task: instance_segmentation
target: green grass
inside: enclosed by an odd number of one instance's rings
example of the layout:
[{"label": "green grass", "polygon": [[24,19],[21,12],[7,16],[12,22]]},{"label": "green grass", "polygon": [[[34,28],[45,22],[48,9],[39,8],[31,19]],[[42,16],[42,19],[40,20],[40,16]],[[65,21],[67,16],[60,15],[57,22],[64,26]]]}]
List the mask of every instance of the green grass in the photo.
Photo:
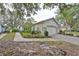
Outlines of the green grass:
[{"label": "green grass", "polygon": [[79,38],[79,32],[72,32],[73,36],[78,36]]},{"label": "green grass", "polygon": [[78,36],[79,38],[79,32],[65,32],[65,34],[74,36]]},{"label": "green grass", "polygon": [[14,39],[15,33],[13,32],[11,33],[7,33],[7,35],[5,35],[2,39],[1,37],[0,41],[10,41]]}]

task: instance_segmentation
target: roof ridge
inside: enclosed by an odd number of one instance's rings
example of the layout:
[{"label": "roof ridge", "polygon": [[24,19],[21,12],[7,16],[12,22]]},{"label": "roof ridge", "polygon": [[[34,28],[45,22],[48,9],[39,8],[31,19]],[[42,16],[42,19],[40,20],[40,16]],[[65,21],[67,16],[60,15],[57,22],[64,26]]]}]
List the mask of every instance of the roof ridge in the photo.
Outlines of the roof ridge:
[{"label": "roof ridge", "polygon": [[34,25],[42,22],[48,21],[53,19],[55,18],[48,18],[50,19],[43,20],[34,24]]},{"label": "roof ridge", "polygon": [[52,17],[52,18],[47,19],[36,23],[32,25],[40,24],[39,23],[51,20],[54,20],[57,25],[59,26],[58,22],[55,20],[56,19]]}]

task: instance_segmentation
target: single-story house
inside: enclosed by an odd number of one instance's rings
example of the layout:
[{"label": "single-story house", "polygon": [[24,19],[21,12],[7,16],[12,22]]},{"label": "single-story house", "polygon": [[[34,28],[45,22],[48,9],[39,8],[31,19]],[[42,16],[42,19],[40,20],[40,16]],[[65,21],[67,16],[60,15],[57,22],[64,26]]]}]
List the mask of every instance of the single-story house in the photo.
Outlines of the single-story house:
[{"label": "single-story house", "polygon": [[6,32],[5,31],[5,27],[4,26],[0,24],[0,33]]},{"label": "single-story house", "polygon": [[48,36],[51,36],[58,33],[59,31],[59,25],[55,19],[53,18],[52,18],[38,22],[34,24],[33,23],[32,30],[33,31],[40,31],[44,36],[44,32],[47,31],[48,31]]}]

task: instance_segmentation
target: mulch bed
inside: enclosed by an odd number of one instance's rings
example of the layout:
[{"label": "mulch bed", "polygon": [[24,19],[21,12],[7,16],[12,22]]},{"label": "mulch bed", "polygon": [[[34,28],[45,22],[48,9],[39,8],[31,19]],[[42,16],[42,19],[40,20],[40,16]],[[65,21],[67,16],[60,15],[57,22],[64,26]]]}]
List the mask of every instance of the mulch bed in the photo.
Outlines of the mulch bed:
[{"label": "mulch bed", "polygon": [[[71,47],[73,46],[68,45],[64,46],[64,44],[68,44],[66,43],[62,44],[64,43],[58,44],[57,42],[57,44],[53,42],[52,43],[52,44],[47,43],[49,42],[17,42],[11,41],[8,41],[4,42],[0,42],[0,56],[60,56],[73,55],[79,55],[79,54],[76,54],[79,52],[79,48],[74,49],[78,51],[74,51]],[[76,47],[76,46],[75,45],[75,47]]]}]

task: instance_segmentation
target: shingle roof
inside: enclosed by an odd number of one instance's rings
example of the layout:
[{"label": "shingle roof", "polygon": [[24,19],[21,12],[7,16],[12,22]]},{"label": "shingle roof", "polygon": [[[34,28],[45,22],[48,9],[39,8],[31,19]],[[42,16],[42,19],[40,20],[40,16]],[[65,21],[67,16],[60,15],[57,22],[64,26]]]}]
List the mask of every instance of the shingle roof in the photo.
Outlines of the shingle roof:
[{"label": "shingle roof", "polygon": [[50,20],[54,20],[57,25],[59,25],[57,21],[53,18],[49,18],[51,19],[48,19],[38,22],[32,25],[35,25],[45,22]]}]

